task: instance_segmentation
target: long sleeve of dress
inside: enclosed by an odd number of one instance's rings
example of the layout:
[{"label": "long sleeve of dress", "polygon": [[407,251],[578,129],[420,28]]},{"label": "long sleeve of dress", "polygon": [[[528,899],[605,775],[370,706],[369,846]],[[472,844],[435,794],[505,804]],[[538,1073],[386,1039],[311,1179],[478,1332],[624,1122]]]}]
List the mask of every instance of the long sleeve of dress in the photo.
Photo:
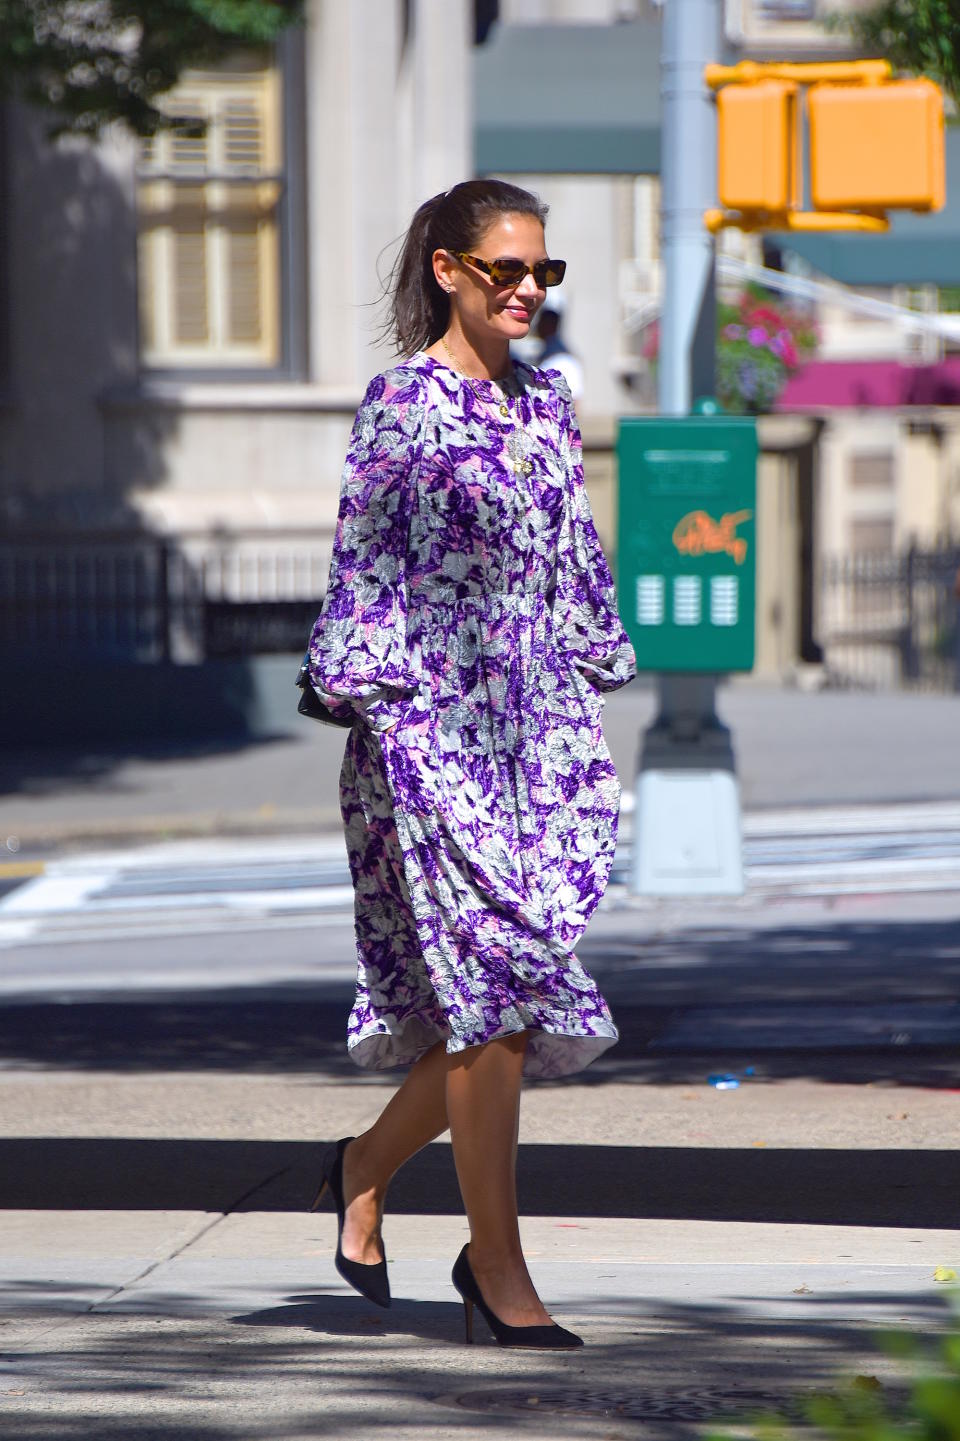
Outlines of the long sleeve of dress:
[{"label": "long sleeve of dress", "polygon": [[581,437],[567,382],[556,372],[550,372],[550,380],[558,394],[562,433],[561,442],[566,452],[569,479],[565,517],[558,545],[556,586],[553,615],[555,633],[573,665],[595,690],[610,691],[627,684],[637,672],[634,652],[619,616],[614,585],[595,527],[584,482]]},{"label": "long sleeve of dress", "polygon": [[405,562],[409,529],[424,441],[425,409],[418,386],[407,381],[396,388],[389,372],[371,382],[354,423],[342,477],[340,501],[327,592],[309,643],[309,676],[316,693],[333,712],[345,719],[353,712],[376,730],[385,730],[400,719],[405,705],[421,684],[419,657],[408,650]]}]

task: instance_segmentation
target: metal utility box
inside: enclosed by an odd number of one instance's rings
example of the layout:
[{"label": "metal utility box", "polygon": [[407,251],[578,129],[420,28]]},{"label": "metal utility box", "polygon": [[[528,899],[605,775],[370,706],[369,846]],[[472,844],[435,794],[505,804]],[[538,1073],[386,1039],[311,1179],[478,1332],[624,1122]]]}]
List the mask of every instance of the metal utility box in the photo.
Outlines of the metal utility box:
[{"label": "metal utility box", "polygon": [[619,472],[618,589],[622,619],[636,649],[639,669],[660,672],[713,672],[750,671],[754,663],[755,611],[755,527],[757,448],[756,422],[750,417],[693,416],[684,418],[632,417],[620,420],[617,451]]}]

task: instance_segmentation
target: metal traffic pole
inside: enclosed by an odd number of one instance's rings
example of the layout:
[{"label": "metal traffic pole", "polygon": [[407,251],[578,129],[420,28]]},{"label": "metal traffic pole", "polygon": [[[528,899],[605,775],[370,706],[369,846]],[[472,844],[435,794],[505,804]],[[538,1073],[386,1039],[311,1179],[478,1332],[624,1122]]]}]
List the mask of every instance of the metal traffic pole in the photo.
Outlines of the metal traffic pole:
[{"label": "metal traffic pole", "polygon": [[[663,416],[688,416],[699,397],[713,397],[715,387],[715,245],[703,222],[704,212],[715,202],[716,111],[704,78],[704,67],[718,58],[721,44],[720,0],[664,0],[661,63],[661,127],[662,145],[661,252],[664,280],[658,369],[659,409]],[[636,786],[631,888],[637,894],[739,894],[743,889],[740,805],[730,733],[715,715],[716,675],[679,672],[657,675],[658,717],[642,737]]]}]

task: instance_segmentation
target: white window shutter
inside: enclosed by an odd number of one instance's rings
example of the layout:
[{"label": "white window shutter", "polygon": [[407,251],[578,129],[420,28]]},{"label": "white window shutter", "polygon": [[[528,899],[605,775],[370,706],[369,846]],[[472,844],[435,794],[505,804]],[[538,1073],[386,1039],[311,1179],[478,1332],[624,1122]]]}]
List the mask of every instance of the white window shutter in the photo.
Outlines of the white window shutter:
[{"label": "white window shutter", "polygon": [[261,290],[263,279],[261,228],[256,216],[251,216],[245,223],[238,220],[232,226],[228,235],[228,268],[229,342],[259,345],[263,337],[261,306]]},{"label": "white window shutter", "polygon": [[139,165],[141,349],[147,364],[180,367],[270,367],[280,359],[280,246],[278,205],[283,181],[279,73],[267,64],[190,75],[168,102],[169,113],[186,124],[141,144]]},{"label": "white window shutter", "polygon": [[209,293],[206,228],[202,188],[198,187],[199,193],[191,196],[198,204],[180,206],[177,220],[172,232],[173,287],[172,296],[173,338],[176,344],[187,345],[206,344],[210,338],[209,315]]},{"label": "white window shutter", "polygon": [[263,106],[251,99],[229,98],[222,104],[220,119],[223,138],[223,159],[226,170],[255,175],[264,171],[264,119]]}]

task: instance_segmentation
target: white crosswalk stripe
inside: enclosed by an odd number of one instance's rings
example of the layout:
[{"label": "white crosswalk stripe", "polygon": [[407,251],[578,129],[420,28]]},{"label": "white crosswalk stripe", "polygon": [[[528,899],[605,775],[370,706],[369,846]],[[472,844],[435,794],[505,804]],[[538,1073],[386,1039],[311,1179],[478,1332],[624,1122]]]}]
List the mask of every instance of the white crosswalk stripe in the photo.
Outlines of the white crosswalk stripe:
[{"label": "white crosswalk stripe", "polygon": [[[213,840],[159,843],[143,847],[58,859],[0,899],[0,947],[22,946],[31,942],[199,932],[231,926],[302,925],[312,917],[351,914],[353,897],[343,839]],[[857,893],[960,892],[960,804],[935,803],[909,806],[832,808],[747,814],[743,825],[748,896],[824,896]],[[607,904],[623,903],[629,869],[632,818],[626,808]]]}]

